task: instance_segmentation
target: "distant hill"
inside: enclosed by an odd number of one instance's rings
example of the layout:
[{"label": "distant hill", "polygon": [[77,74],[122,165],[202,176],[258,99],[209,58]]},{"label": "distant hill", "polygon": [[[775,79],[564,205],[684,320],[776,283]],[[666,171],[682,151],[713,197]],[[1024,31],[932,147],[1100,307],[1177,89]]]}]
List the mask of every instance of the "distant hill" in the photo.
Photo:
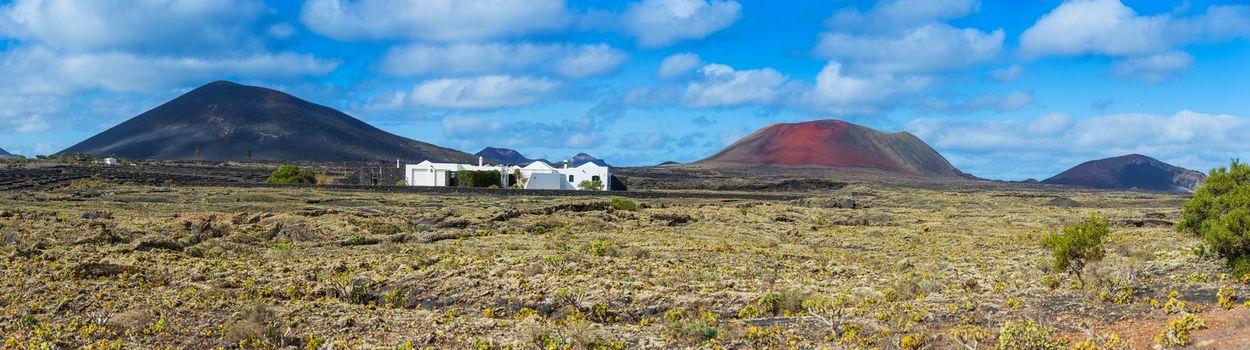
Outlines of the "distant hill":
[{"label": "distant hill", "polygon": [[482,150],[474,154],[481,157],[488,163],[506,165],[525,165],[531,163],[536,160],[526,157],[516,150],[504,148],[487,147]]},{"label": "distant hill", "polygon": [[594,163],[603,166],[611,166],[603,160],[589,155],[585,153],[580,153],[567,160],[562,160],[558,162],[553,162],[546,159],[532,159],[526,157],[518,151],[506,148],[487,147],[475,154],[475,156],[479,156],[489,163],[507,165],[527,165],[534,162],[542,162],[557,167],[564,166],[567,162],[570,167],[575,167],[587,163]]},{"label": "distant hill", "polygon": [[820,167],[875,170],[894,173],[938,177],[972,177],[957,169],[938,153],[917,137],[907,132],[885,133],[869,128],[838,120],[818,120],[806,122],[774,124],[757,131],[696,164],[711,166],[788,167]]},{"label": "distant hill", "polygon": [[1205,181],[1205,175],[1200,172],[1174,166],[1144,155],[1131,154],[1127,155],[1085,162],[1064,172],[1042,181],[1044,183],[1070,185],[1106,189],[1132,189],[1175,192],[1192,192]]},{"label": "distant hill", "polygon": [[64,154],[80,153],[119,156],[138,159],[223,161],[230,160],[246,160],[248,151],[255,160],[280,161],[393,161],[397,159],[412,162],[424,160],[470,162],[476,158],[466,153],[402,137],[386,132],[334,109],[308,102],[280,91],[222,81],[202,86],[60,152]]},{"label": "distant hill", "polygon": [[607,166],[611,166],[603,160],[592,156],[588,154],[584,153],[578,153],[578,154],[566,161],[561,161],[555,165],[561,165],[567,162],[573,167],[580,166],[587,163],[593,163],[602,166],[609,167]]},{"label": "distant hill", "polygon": [[13,155],[4,150],[5,149],[0,148],[0,157],[12,157]]}]

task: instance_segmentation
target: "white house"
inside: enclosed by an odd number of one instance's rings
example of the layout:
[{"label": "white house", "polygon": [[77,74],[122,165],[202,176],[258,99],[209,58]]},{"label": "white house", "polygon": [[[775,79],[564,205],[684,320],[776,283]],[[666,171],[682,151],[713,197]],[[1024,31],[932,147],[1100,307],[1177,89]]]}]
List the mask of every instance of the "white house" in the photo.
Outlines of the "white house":
[{"label": "white house", "polygon": [[600,190],[606,191],[610,190],[610,168],[591,163],[571,168],[566,165],[558,168],[542,162],[534,162],[524,167],[495,165],[486,165],[479,157],[479,165],[448,163],[434,163],[427,160],[417,164],[405,165],[406,183],[411,186],[451,186],[456,171],[471,170],[492,170],[501,172],[501,183],[507,184],[512,177],[519,175],[516,181],[523,189],[552,189],[573,190],[580,189],[579,184],[584,181],[599,181],[601,185]]},{"label": "white house", "polygon": [[118,160],[115,158],[110,158],[105,158],[103,159],[103,163],[107,165],[114,165],[118,163]]},{"label": "white house", "polygon": [[570,168],[566,165],[559,168],[554,167],[542,162],[534,162],[519,170],[521,174],[520,183],[527,189],[580,189],[579,184],[584,181],[599,181],[601,185],[600,190],[606,191],[610,190],[610,168],[591,163],[586,163],[580,166]]},{"label": "white house", "polygon": [[405,166],[405,180],[407,185],[412,186],[449,186],[454,183],[455,173],[459,171],[471,170],[476,171],[499,171],[501,174],[501,183],[507,184],[512,171],[509,167],[498,165],[487,165],[479,158],[479,165],[448,163],[435,163],[427,160],[417,164],[410,164]]}]

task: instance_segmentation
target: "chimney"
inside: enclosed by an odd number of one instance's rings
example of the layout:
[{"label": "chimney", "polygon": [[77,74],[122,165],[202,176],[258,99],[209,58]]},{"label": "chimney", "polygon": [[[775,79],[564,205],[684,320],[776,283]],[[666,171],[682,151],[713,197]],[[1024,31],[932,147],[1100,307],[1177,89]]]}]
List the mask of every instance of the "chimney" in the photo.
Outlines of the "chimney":
[{"label": "chimney", "polygon": [[568,166],[570,161],[569,160],[565,160],[567,161],[564,161],[563,167],[564,169],[568,169]]},{"label": "chimney", "polygon": [[479,156],[478,162],[478,166],[483,166],[484,164],[484,158],[481,156]]}]

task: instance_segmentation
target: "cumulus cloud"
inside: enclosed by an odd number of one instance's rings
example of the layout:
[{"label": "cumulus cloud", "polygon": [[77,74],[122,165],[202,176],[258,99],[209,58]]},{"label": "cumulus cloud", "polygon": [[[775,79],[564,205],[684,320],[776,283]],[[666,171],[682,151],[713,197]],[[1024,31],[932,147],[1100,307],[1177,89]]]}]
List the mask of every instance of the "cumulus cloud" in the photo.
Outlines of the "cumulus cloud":
[{"label": "cumulus cloud", "polygon": [[[1170,115],[1134,114],[1116,114],[1077,119],[1058,113],[1045,114],[1033,119],[971,122],[924,118],[913,120],[905,128],[946,154],[969,160],[971,164],[983,163],[986,167],[965,169],[977,175],[1021,179],[1027,177],[1044,178],[1083,161],[1133,153],[1143,154],[1194,169],[1204,170],[1250,152],[1250,144],[1240,141],[1250,130],[1250,118],[1230,115],[1201,113],[1186,110]],[[1033,159],[1032,164],[1040,164],[1034,169],[1005,169],[1000,165],[1010,163],[1017,159]]]},{"label": "cumulus cloud", "polygon": [[1200,42],[1226,40],[1250,35],[1250,6],[1213,6],[1200,15],[1188,17],[1175,17],[1171,14],[1161,14],[1153,16],[1141,16],[1118,0],[1069,0],[1041,18],[1021,35],[1021,53],[1027,57],[1034,57],[1050,55],[1071,56],[1098,54],[1113,56],[1132,56],[1147,55],[1170,51],[1179,46]]},{"label": "cumulus cloud", "polygon": [[636,37],[638,46],[651,48],[668,46],[680,41],[704,38],[731,25],[741,17],[742,7],[737,1],[729,0],[645,0],[629,5],[620,19],[625,30]]},{"label": "cumulus cloud", "polygon": [[1194,59],[1189,54],[1179,51],[1170,52],[1146,56],[1126,58],[1112,64],[1112,73],[1117,77],[1127,79],[1134,79],[1150,83],[1163,81],[1182,73],[1191,67]]},{"label": "cumulus cloud", "polygon": [[453,78],[429,80],[418,84],[408,96],[408,102],[413,105],[436,108],[470,110],[528,106],[560,87],[561,83],[548,79],[523,76],[490,75],[471,78]]},{"label": "cumulus cloud", "polygon": [[1023,57],[1104,55],[1118,59],[1113,66],[1113,74],[1120,77],[1152,82],[1162,80],[1188,68],[1192,62],[1192,57],[1178,49],[1193,44],[1250,37],[1250,5],[1212,6],[1199,15],[1180,17],[1171,13],[1143,16],[1117,0],[1071,0],[1065,2],[1041,18],[1021,34],[1020,52]]},{"label": "cumulus cloud", "polygon": [[815,52],[818,56],[841,61],[859,70],[870,72],[925,72],[957,69],[996,60],[1001,54],[1005,34],[1001,29],[987,32],[969,28],[956,28],[943,23],[932,23],[907,29],[896,35],[865,35],[842,32],[821,33]]},{"label": "cumulus cloud", "polygon": [[69,94],[80,90],[99,89],[114,92],[151,91],[189,84],[196,84],[218,79],[225,75],[240,75],[255,79],[286,79],[309,75],[323,75],[337,66],[337,62],[320,59],[307,55],[288,53],[260,53],[243,57],[217,58],[144,56],[123,52],[61,54],[41,47],[12,49],[0,56],[0,71],[8,80],[9,86],[14,92],[44,94]]},{"label": "cumulus cloud", "polygon": [[360,0],[356,1],[334,0],[311,0],[304,3],[300,17],[301,21],[313,32],[338,40],[348,41],[401,39],[444,42],[493,40],[561,29],[570,23],[571,16],[563,0]]},{"label": "cumulus cloud", "polygon": [[932,22],[960,18],[979,10],[979,1],[975,0],[882,0],[867,11],[860,11],[853,8],[841,9],[825,22],[831,28],[843,31],[858,30],[881,33],[898,31],[902,29],[910,28]]},{"label": "cumulus cloud", "polygon": [[0,9],[0,37],[9,37],[28,43],[38,43],[58,51],[75,52],[91,52],[107,50],[140,51],[149,53],[202,55],[225,48],[256,47],[259,43],[246,37],[251,25],[262,13],[263,3],[251,0],[224,0],[218,1],[178,0],[128,1],[18,0]]},{"label": "cumulus cloud", "polygon": [[990,110],[1000,112],[1014,112],[1034,103],[1034,95],[1029,91],[1016,91],[1003,95],[989,93],[983,94],[965,101],[953,103],[943,99],[931,98],[919,102],[919,107],[926,110],[951,113],[966,113],[984,110]]},{"label": "cumulus cloud", "polygon": [[656,73],[656,77],[663,79],[671,79],[687,75],[700,67],[703,63],[699,56],[689,52],[671,55],[665,58],[661,63]]},{"label": "cumulus cloud", "polygon": [[628,55],[623,51],[604,44],[571,45],[523,43],[459,43],[443,45],[417,44],[400,46],[390,49],[382,59],[380,66],[383,71],[393,75],[478,74],[518,74],[534,72],[545,72],[567,78],[578,79],[614,73],[627,59]]},{"label": "cumulus cloud", "polygon": [[910,96],[924,89],[931,83],[930,79],[923,77],[898,77],[888,74],[878,74],[870,76],[856,76],[844,74],[840,62],[829,62],[817,76],[815,85],[803,95],[799,103],[809,108],[833,114],[854,113],[873,113],[887,108],[900,98]]},{"label": "cumulus cloud", "polygon": [[942,21],[965,16],[980,9],[976,0],[888,0],[879,2],[872,8],[864,12],[851,8],[839,10],[826,22],[831,31],[821,33],[814,53],[818,56],[841,62],[851,70],[874,73],[930,72],[957,69],[997,60],[1001,55],[1005,35],[1002,30],[984,31],[973,28],[957,28]]},{"label": "cumulus cloud", "polygon": [[[290,81],[301,77],[325,75],[338,66],[338,62],[306,54],[268,50],[265,41],[275,36],[265,31],[282,25],[265,26],[272,14],[258,0],[156,0],[131,2],[47,0],[19,0],[0,5],[0,39],[8,44],[0,53],[0,76],[5,77],[6,89],[0,91],[0,101],[5,101],[5,111],[0,113],[0,124],[22,132],[40,132],[78,116],[69,116],[75,105],[88,106],[92,100],[126,96],[151,95],[192,86],[219,79],[245,76],[249,80],[272,81]],[[92,108],[91,117],[103,117],[101,109]],[[66,124],[96,126],[96,122]],[[45,101],[39,105],[22,101]]]},{"label": "cumulus cloud", "polygon": [[754,103],[759,104],[770,104],[776,102],[778,97],[782,94],[782,88],[788,78],[777,71],[770,68],[743,70],[736,70],[728,65],[718,64],[708,64],[698,70],[699,79],[688,83],[683,99],[683,104],[693,107],[704,107],[735,106]]}]

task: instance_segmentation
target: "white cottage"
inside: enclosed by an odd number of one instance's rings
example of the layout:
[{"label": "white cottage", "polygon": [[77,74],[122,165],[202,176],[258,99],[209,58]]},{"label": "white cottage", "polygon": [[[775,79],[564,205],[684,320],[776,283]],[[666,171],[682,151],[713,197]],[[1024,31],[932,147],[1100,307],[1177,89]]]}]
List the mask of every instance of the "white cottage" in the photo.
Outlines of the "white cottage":
[{"label": "white cottage", "polygon": [[599,190],[610,191],[610,168],[591,163],[586,163],[580,166],[570,168],[566,165],[560,168],[556,168],[541,162],[535,162],[520,170],[523,177],[524,188],[529,189],[580,189],[579,184],[584,181],[598,181],[602,184]]},{"label": "white cottage", "polygon": [[524,167],[495,165],[486,165],[479,157],[479,165],[448,163],[435,163],[427,160],[417,164],[410,164],[405,166],[406,183],[410,186],[449,186],[454,183],[455,172],[467,170],[492,170],[501,172],[501,183],[507,184],[512,177],[519,175],[515,182],[524,189],[544,189],[577,190],[582,181],[598,181],[603,185],[599,190],[607,191],[611,189],[610,178],[611,180],[610,168],[592,163],[570,168],[566,165],[558,168],[543,162],[534,162]]},{"label": "white cottage", "polygon": [[417,164],[410,164],[405,166],[405,180],[407,185],[412,186],[436,186],[438,187],[449,186],[454,183],[455,172],[468,170],[477,171],[499,171],[501,174],[501,183],[507,184],[512,170],[515,170],[508,167],[499,165],[485,165],[480,158],[478,165],[450,163],[435,163],[427,160]]}]

